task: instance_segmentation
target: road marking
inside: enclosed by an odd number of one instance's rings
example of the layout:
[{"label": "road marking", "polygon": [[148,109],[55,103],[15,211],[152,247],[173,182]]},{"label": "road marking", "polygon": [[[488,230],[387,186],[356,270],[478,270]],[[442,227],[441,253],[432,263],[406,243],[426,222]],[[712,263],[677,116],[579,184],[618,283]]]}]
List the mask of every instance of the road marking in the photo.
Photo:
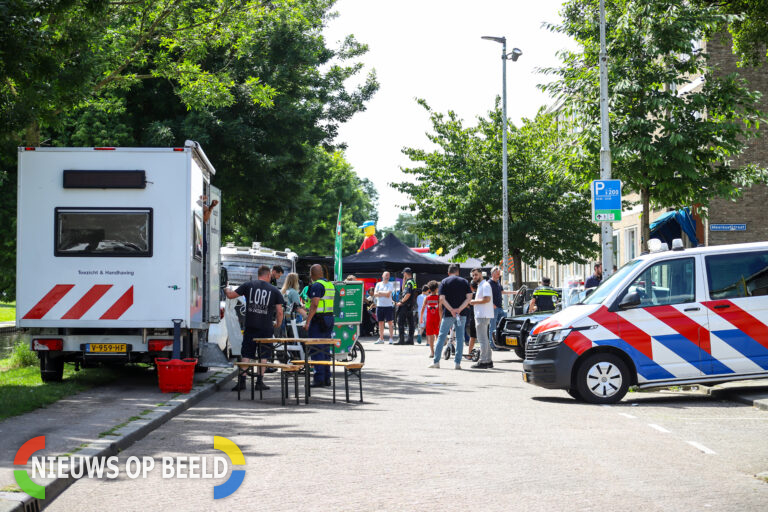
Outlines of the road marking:
[{"label": "road marking", "polygon": [[620,415],[627,418],[632,419],[636,419],[636,416],[630,415],[632,414],[624,413],[619,413],[619,415]]},{"label": "road marking", "polygon": [[687,441],[687,443],[701,451],[706,454],[714,455],[716,452],[697,442],[693,441]]},{"label": "road marking", "polygon": [[655,424],[648,424],[650,427],[660,432],[665,433],[671,433],[670,431],[659,425]]}]

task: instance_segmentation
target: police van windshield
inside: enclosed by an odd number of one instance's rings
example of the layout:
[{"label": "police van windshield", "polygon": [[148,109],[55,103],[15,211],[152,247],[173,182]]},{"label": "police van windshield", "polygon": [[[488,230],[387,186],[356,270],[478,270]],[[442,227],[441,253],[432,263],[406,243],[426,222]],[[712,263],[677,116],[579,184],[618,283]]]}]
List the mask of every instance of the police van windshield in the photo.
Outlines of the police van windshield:
[{"label": "police van windshield", "polygon": [[625,264],[606,280],[601,283],[595,290],[595,291],[580,303],[584,304],[601,304],[614,290],[619,283],[639,265],[643,262],[639,259],[635,259]]}]

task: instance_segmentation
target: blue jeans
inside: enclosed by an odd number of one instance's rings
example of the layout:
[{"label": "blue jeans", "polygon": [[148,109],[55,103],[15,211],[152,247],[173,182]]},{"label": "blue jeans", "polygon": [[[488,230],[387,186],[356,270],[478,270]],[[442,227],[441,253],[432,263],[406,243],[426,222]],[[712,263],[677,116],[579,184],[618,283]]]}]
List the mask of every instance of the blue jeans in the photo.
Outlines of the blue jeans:
[{"label": "blue jeans", "polygon": [[457,317],[449,316],[444,316],[441,322],[436,346],[434,363],[438,363],[440,359],[445,342],[451,328],[455,325],[456,329],[456,347],[455,364],[461,364],[463,348],[464,340],[464,335],[467,317],[461,315]]},{"label": "blue jeans", "polygon": [[494,317],[491,322],[489,326],[489,341],[493,347],[493,332],[495,332],[497,326],[500,319],[504,317],[505,315],[504,309],[500,307],[494,307]]},{"label": "blue jeans", "polygon": [[[315,316],[310,324],[308,331],[308,338],[332,338],[334,322],[333,316]],[[314,382],[321,384],[329,384],[331,379],[331,369],[326,366],[315,366]],[[330,356],[331,345],[316,345],[312,347],[313,353],[311,359],[321,361],[330,360]]]}]

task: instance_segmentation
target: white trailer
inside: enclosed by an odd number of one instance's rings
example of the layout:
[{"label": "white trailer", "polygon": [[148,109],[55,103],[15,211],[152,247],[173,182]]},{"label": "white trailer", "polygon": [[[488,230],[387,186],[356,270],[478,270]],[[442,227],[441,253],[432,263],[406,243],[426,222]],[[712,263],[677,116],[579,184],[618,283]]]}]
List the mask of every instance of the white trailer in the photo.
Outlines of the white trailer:
[{"label": "white trailer", "polygon": [[39,355],[43,381],[61,381],[64,361],[86,364],[98,362],[152,362],[155,357],[168,357],[173,347],[174,323],[179,329],[177,346],[182,357],[196,357],[210,325],[219,321],[220,207],[214,207],[208,221],[204,221],[204,204],[220,199],[220,192],[209,183],[215,171],[199,144],[188,140],[182,148],[18,148],[17,299],[18,326],[29,331],[33,350]]}]

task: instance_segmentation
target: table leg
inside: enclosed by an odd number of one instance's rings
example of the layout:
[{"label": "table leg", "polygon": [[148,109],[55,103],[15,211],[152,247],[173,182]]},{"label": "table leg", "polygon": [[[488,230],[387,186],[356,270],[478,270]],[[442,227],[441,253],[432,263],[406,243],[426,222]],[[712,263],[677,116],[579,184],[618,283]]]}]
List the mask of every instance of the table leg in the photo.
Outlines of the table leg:
[{"label": "table leg", "polygon": [[348,374],[348,370],[345,366],[344,370],[345,386],[346,397],[346,401],[348,404],[350,400],[349,393],[349,383]]},{"label": "table leg", "polygon": [[304,359],[305,381],[305,404],[309,404],[310,388],[310,379],[309,375],[310,367],[308,362],[309,358],[309,355],[307,351],[307,346],[302,343],[302,348],[304,352]]},{"label": "table leg", "polygon": [[250,371],[249,376],[250,374],[251,394],[251,400],[255,399],[254,393],[255,389],[254,378],[254,367],[250,367]]},{"label": "table leg", "polygon": [[336,401],[336,397],[335,374],[335,356],[334,351],[333,344],[328,344],[332,365],[332,377],[333,399],[333,403],[337,402]]}]

